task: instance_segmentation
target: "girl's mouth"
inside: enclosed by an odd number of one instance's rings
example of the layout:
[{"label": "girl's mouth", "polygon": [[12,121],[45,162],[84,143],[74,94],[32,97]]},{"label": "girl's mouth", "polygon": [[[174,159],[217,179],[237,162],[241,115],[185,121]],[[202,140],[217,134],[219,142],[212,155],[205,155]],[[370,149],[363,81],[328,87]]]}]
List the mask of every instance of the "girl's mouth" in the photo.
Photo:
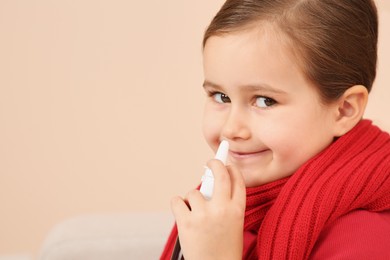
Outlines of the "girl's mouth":
[{"label": "girl's mouth", "polygon": [[268,149],[266,149],[262,150],[253,152],[243,152],[229,151],[229,155],[233,158],[237,160],[241,160],[254,158],[260,156],[262,156],[266,151],[267,153]]}]

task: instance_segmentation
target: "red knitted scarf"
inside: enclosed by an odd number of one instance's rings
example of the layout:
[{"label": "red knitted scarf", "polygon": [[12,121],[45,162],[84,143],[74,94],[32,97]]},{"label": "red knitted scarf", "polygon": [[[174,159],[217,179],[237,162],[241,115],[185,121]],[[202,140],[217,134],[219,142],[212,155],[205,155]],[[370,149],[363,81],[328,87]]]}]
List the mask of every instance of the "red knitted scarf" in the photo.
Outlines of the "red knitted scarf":
[{"label": "red knitted scarf", "polygon": [[[247,188],[247,201],[244,228],[246,232],[257,234],[257,238],[252,241],[244,241],[243,259],[307,259],[324,226],[331,223],[339,217],[356,209],[363,209],[371,211],[382,211],[390,208],[390,138],[388,133],[383,132],[367,120],[362,120],[356,127],[333,143],[326,149],[303,165],[290,177],[254,188]],[[170,259],[173,248],[177,235],[177,230],[174,226],[160,259]]]}]

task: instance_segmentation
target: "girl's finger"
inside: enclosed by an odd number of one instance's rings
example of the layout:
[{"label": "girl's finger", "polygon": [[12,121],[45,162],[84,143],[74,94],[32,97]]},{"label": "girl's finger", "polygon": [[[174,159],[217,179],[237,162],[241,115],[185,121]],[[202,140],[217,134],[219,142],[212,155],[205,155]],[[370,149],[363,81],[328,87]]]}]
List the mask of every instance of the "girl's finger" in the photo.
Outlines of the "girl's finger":
[{"label": "girl's finger", "polygon": [[230,175],[232,185],[231,186],[232,200],[236,201],[236,202],[245,207],[246,201],[246,189],[244,180],[242,175],[238,168],[232,165],[226,167]]},{"label": "girl's finger", "polygon": [[204,204],[205,200],[203,196],[200,192],[201,191],[197,190],[194,189],[188,193],[186,197],[187,205],[190,209],[190,211],[193,211],[202,208]]},{"label": "girl's finger", "polygon": [[189,215],[190,211],[190,210],[186,203],[184,199],[178,196],[171,198],[171,207],[174,217],[178,223],[181,222],[182,219]]},{"label": "girl's finger", "polygon": [[212,198],[212,200],[230,200],[231,198],[231,182],[230,177],[225,165],[220,161],[216,159],[213,159],[208,162],[208,167],[212,170],[214,177],[214,190]]}]

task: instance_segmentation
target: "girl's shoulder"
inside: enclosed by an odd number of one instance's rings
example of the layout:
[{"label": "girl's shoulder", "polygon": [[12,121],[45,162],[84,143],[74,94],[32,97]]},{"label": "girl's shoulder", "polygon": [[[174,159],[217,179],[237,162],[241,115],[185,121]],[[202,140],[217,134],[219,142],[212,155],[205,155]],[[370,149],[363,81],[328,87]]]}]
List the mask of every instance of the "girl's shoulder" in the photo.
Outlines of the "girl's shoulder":
[{"label": "girl's shoulder", "polygon": [[324,228],[319,237],[312,251],[310,259],[390,259],[390,210],[379,212],[372,212],[364,210],[355,210],[341,217],[334,222]]}]

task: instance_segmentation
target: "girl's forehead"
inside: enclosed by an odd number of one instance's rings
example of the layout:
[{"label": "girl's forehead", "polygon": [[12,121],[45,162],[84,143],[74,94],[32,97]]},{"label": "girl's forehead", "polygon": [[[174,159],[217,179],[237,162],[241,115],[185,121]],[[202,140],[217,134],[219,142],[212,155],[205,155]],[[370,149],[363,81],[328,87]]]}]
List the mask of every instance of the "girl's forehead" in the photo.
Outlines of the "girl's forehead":
[{"label": "girl's forehead", "polygon": [[275,23],[270,22],[266,21],[257,21],[259,22],[254,22],[244,26],[237,28],[221,33],[216,34],[208,38],[205,44],[205,48],[207,46],[209,41],[214,38],[218,37],[233,40],[238,42],[241,41],[246,41],[255,42],[262,39],[279,42],[280,43],[287,46],[293,43],[292,42],[279,26]]},{"label": "girl's forehead", "polygon": [[280,77],[283,75],[293,76],[292,73],[298,73],[301,77],[308,78],[304,72],[303,60],[299,55],[291,41],[277,26],[264,23],[258,26],[248,27],[244,29],[220,35],[210,37],[206,43],[203,54],[205,75],[220,71],[224,68],[226,68],[225,74],[233,74],[239,71],[249,77],[258,74],[262,74],[266,72],[267,76],[274,78]]},{"label": "girl's forehead", "polygon": [[210,37],[207,42],[204,50],[204,74],[206,82],[212,82],[216,85],[225,86],[230,86],[234,89],[239,86],[248,86],[267,85],[286,93],[305,91],[305,88],[298,87],[304,85],[312,88],[295,57],[286,44],[286,41],[282,40],[279,33],[269,29],[260,29],[256,29],[248,30],[216,36]]},{"label": "girl's forehead", "polygon": [[249,29],[223,34],[210,37],[206,43],[203,54],[205,66],[217,66],[226,65],[226,63],[232,63],[237,66],[242,65],[253,65],[251,66],[262,65],[266,62],[276,65],[296,66],[296,59],[287,40],[283,39],[284,36],[273,28],[269,27],[253,27]]},{"label": "girl's forehead", "polygon": [[[218,53],[228,52],[231,51],[244,57],[246,55],[256,55],[256,53],[266,50],[264,53],[273,53],[275,59],[280,58],[284,59],[287,58],[296,59],[296,53],[294,49],[294,45],[287,35],[284,34],[277,26],[267,23],[261,23],[260,25],[250,26],[237,30],[219,35],[211,36],[206,42],[203,53],[204,57]],[[257,57],[260,59],[263,57],[259,56]]]}]

